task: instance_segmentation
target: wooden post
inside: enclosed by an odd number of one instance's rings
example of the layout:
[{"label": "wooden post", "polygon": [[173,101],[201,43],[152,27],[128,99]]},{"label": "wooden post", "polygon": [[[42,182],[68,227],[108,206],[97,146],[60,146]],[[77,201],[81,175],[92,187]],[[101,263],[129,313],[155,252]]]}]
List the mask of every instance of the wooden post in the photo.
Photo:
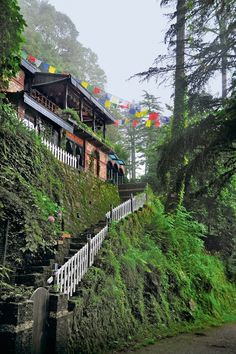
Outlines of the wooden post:
[{"label": "wooden post", "polygon": [[68,83],[66,83],[65,89],[65,93],[64,108],[67,109],[68,107]]},{"label": "wooden post", "polygon": [[88,234],[87,236],[88,250],[88,269],[90,266],[90,259],[91,245],[91,234]]},{"label": "wooden post", "polygon": [[82,123],[83,121],[83,100],[81,96],[80,103],[80,119]]},{"label": "wooden post", "polygon": [[96,129],[96,119],[95,110],[93,110],[93,124],[92,129],[95,133]]},{"label": "wooden post", "polygon": [[104,118],[103,125],[103,138],[105,141],[106,135],[106,127],[105,120]]},{"label": "wooden post", "polygon": [[131,192],[131,199],[130,197],[131,201],[131,213],[135,212],[134,211],[133,199],[133,195]]}]

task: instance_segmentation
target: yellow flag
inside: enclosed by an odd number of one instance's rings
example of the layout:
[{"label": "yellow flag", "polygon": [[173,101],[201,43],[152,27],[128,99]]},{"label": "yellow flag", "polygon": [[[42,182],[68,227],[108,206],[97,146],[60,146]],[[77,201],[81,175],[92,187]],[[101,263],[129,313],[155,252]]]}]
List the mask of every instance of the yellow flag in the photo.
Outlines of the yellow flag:
[{"label": "yellow flag", "polygon": [[88,82],[84,81],[82,81],[81,84],[83,87],[87,89],[88,85],[89,85]]},{"label": "yellow flag", "polygon": [[136,112],[135,115],[137,118],[141,118],[141,112]]},{"label": "yellow flag", "polygon": [[105,102],[105,108],[110,108],[111,106],[111,101],[107,100]]},{"label": "yellow flag", "polygon": [[151,125],[151,120],[147,120],[146,123],[146,127],[150,127]]},{"label": "yellow flag", "polygon": [[53,66],[49,66],[49,70],[48,68],[49,73],[55,73],[56,72],[56,68]]},{"label": "yellow flag", "polygon": [[148,109],[144,109],[146,110],[142,110],[141,113],[141,117],[145,117],[147,115],[148,111]]}]

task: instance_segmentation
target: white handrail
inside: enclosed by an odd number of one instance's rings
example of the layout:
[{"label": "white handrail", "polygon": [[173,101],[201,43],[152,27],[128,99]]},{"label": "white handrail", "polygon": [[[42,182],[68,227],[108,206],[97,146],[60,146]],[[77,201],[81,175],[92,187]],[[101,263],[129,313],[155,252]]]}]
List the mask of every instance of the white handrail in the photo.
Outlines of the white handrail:
[{"label": "white handrail", "polygon": [[[104,240],[108,233],[108,225],[107,225],[97,234],[82,248],[74,255],[63,265],[56,271],[55,276],[55,284],[59,287],[59,291],[63,293],[68,295],[68,298],[74,294],[76,287],[83,277],[87,271],[89,267],[93,265],[95,257],[98,253],[101,247]],[[126,201],[110,211],[106,215],[107,220],[112,221],[118,221],[135,211],[142,207],[145,203],[147,199],[146,193],[144,193],[133,197]]]}]

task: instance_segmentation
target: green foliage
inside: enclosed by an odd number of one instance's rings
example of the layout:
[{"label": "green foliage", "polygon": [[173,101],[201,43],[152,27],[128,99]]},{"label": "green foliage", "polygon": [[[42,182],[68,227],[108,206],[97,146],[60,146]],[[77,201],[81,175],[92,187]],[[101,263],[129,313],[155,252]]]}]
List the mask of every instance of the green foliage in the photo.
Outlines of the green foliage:
[{"label": "green foliage", "polygon": [[16,75],[19,69],[20,57],[20,49],[23,38],[22,37],[22,31],[24,30],[25,24],[23,17],[20,13],[20,9],[17,3],[17,0],[1,0],[0,7],[0,86],[6,85],[8,80],[12,77]]},{"label": "green foliage", "polygon": [[1,292],[3,288],[8,290],[12,289],[12,286],[10,285],[9,284],[11,270],[8,268],[2,265],[0,265],[0,290]]},{"label": "green foliage", "polygon": [[42,257],[48,252],[53,252],[55,242],[62,232],[61,227],[61,220],[58,211],[62,212],[65,229],[70,233],[76,233],[103,219],[110,206],[111,200],[116,204],[120,201],[116,188],[103,182],[90,174],[75,171],[56,160],[46,147],[41,144],[40,137],[33,132],[28,130],[18,119],[12,107],[2,101],[0,105],[0,158],[1,162],[0,171],[0,218],[2,226],[0,237],[4,237],[5,224],[10,220],[9,231],[9,245],[7,255],[7,262],[12,266],[17,266],[23,262],[33,261],[34,257]]},{"label": "green foliage", "polygon": [[152,198],[153,202],[147,207],[122,222],[113,226],[110,232],[110,237],[106,240],[95,264],[87,273],[80,287],[80,294],[74,298],[76,304],[73,331],[70,335],[71,352],[90,353],[102,353],[116,348],[152,342],[163,336],[174,334],[180,331],[186,331],[209,324],[218,323],[223,319],[224,314],[234,312],[236,299],[235,287],[228,282],[224,273],[224,267],[218,258],[210,255],[204,250],[203,240],[205,232],[205,227],[193,220],[191,215],[183,209],[177,210],[176,214],[169,215],[165,214],[163,206],[159,201]]}]

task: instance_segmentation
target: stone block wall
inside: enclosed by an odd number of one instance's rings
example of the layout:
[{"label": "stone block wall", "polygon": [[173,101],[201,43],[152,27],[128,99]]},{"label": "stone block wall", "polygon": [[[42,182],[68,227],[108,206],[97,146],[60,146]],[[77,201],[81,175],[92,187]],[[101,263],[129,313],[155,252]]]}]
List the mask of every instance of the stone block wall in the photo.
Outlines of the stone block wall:
[{"label": "stone block wall", "polygon": [[9,354],[20,354],[25,353],[29,354],[32,353],[32,343],[33,321],[33,301],[25,301],[21,302],[0,302],[0,336],[1,352]]}]

